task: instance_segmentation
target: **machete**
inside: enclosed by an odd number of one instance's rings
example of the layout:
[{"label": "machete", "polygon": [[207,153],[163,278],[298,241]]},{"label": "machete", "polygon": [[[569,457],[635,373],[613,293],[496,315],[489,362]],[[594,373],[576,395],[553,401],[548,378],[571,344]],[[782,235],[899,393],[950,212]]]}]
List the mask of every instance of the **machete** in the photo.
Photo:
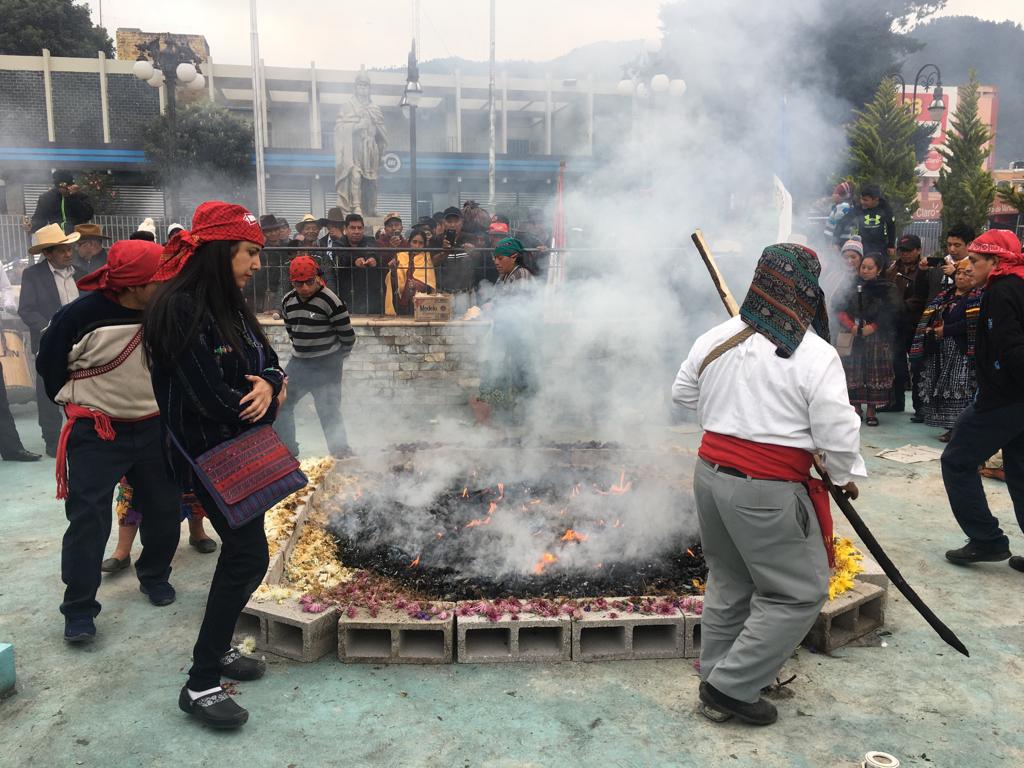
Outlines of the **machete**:
[{"label": "machete", "polygon": [[[817,458],[814,458],[814,466],[835,501],[867,549],[877,562],[891,582],[945,642],[962,654],[969,657],[969,651],[952,630],[942,622],[903,577],[851,503],[847,495],[833,483]],[[699,228],[691,237],[730,316],[738,315],[739,307],[724,280]]]}]

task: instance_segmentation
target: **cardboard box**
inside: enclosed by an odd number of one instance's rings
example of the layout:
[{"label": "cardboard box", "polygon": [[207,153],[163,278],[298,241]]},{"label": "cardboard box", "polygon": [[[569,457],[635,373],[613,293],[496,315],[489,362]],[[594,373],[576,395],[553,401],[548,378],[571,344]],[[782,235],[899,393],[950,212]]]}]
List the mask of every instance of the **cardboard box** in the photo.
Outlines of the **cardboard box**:
[{"label": "cardboard box", "polygon": [[414,321],[419,322],[433,321],[438,322],[449,322],[452,318],[452,296],[445,294],[433,294],[417,293],[414,297]]}]

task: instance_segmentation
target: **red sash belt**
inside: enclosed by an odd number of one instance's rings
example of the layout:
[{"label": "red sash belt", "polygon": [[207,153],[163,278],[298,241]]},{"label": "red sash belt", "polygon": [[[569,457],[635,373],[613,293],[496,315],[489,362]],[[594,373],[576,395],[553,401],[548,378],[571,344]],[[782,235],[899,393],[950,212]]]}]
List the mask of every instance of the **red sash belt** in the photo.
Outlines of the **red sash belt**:
[{"label": "red sash belt", "polygon": [[[88,419],[93,421],[97,436],[106,441],[113,441],[116,437],[111,418],[104,412],[69,403],[64,405],[64,410],[67,418],[60,435],[57,448],[56,465],[57,499],[62,500],[67,499],[68,491],[67,445],[71,430],[76,422],[80,419]],[[159,414],[153,414],[136,420],[119,420],[126,423],[149,420]]]},{"label": "red sash belt", "polygon": [[820,528],[830,567],[834,567],[833,527],[828,491],[823,481],[811,477],[810,471],[813,458],[811,452],[799,448],[760,443],[712,432],[705,432],[698,453],[699,457],[712,464],[732,467],[755,479],[799,482],[805,486],[812,503]]}]

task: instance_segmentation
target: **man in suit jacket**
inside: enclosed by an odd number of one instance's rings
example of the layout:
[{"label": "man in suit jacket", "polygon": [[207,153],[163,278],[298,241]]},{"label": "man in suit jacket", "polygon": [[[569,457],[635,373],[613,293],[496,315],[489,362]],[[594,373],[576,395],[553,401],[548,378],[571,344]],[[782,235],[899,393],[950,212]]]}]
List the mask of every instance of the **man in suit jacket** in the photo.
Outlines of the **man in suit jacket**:
[{"label": "man in suit jacket", "polygon": [[[59,309],[77,299],[80,294],[75,281],[83,275],[76,273],[73,265],[74,255],[72,244],[80,239],[80,233],[65,234],[59,224],[49,224],[33,234],[34,243],[28,251],[32,254],[42,253],[45,260],[26,269],[23,274],[18,314],[29,328],[32,352],[37,354],[41,335]],[[62,422],[62,415],[59,407],[50,400],[45,391],[42,377],[36,377],[38,420],[48,455],[55,458]]]}]

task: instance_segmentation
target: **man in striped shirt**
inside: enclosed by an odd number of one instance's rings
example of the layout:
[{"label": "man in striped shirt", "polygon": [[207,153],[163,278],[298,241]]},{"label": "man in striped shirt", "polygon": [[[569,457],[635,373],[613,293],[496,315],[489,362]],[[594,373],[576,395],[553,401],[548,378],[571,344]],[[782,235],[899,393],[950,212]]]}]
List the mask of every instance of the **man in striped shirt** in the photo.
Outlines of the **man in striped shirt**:
[{"label": "man in striped shirt", "polygon": [[325,437],[330,454],[336,458],[350,455],[341,409],[341,383],[344,358],[351,352],[355,339],[346,304],[326,286],[317,263],[310,256],[297,256],[289,264],[289,277],[292,288],[284,297],[282,303],[282,316],[293,347],[293,355],[287,367],[289,396],[279,413],[275,426],[283,442],[298,456],[299,450],[295,430],[295,405],[307,394],[311,394]]}]

